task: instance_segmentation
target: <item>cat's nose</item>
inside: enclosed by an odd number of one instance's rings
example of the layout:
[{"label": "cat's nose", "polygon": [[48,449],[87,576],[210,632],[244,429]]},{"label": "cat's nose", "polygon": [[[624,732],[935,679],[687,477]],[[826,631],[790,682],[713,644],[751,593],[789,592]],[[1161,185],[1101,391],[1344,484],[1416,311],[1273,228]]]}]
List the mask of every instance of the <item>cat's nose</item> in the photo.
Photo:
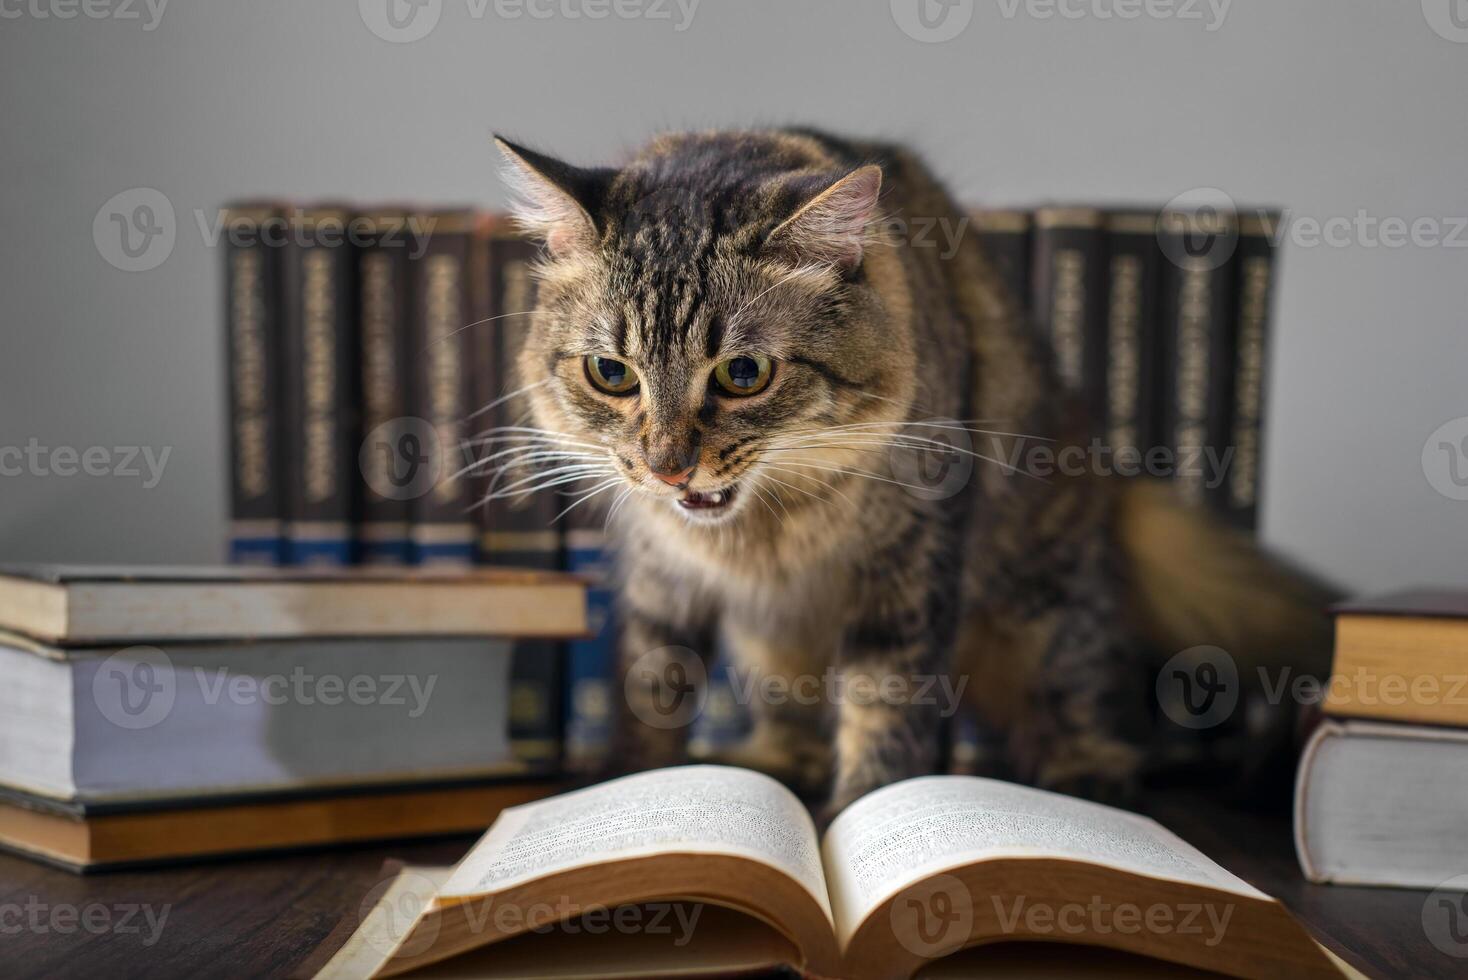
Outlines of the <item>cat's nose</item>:
[{"label": "cat's nose", "polygon": [[690,442],[681,446],[671,441],[666,441],[649,446],[644,455],[645,460],[652,475],[669,486],[682,487],[688,484],[697,465],[699,441],[696,437]]},{"label": "cat's nose", "polygon": [[651,471],[654,477],[668,485],[681,488],[687,485],[691,479],[694,467],[690,466],[678,472],[668,473],[655,469]]}]

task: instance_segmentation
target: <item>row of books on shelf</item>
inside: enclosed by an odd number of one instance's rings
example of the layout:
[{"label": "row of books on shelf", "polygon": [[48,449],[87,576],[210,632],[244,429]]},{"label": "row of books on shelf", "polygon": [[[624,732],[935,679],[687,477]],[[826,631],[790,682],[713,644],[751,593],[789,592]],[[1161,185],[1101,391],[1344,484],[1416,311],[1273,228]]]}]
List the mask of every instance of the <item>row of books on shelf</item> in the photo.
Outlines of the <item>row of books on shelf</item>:
[{"label": "row of books on shelf", "polygon": [[1170,477],[1187,500],[1209,507],[1240,528],[1253,531],[1258,523],[1268,359],[1272,330],[1279,211],[1265,208],[1192,209],[1049,206],[1026,210],[974,211],[970,223],[1006,284],[1053,349],[1057,372],[1083,404],[1091,440],[1107,454],[1098,464],[1118,473]]},{"label": "row of books on shelf", "polygon": [[[428,211],[251,205],[227,210],[225,282],[230,419],[231,554],[235,561],[291,564],[471,563],[548,565],[595,546],[596,514],[586,515],[577,544],[560,540],[556,495],[540,493],[514,505],[486,494],[500,460],[522,444],[502,428],[523,421],[524,406],[513,398],[513,366],[534,300],[534,245],[516,236],[502,216],[462,209]],[[975,211],[970,224],[1007,284],[1053,347],[1060,377],[1082,397],[1093,438],[1115,470],[1173,476],[1183,494],[1250,528],[1257,522],[1277,216],[1264,210],[1229,214],[1043,206],[1033,210]]]}]

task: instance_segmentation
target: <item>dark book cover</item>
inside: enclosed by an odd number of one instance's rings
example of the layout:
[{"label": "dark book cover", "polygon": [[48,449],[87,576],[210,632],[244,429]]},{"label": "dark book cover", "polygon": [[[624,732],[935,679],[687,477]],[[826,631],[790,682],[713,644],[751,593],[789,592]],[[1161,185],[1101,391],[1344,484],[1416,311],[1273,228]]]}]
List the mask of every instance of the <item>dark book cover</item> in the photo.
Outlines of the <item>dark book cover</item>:
[{"label": "dark book cover", "polygon": [[1157,213],[1144,211],[1118,211],[1107,214],[1105,221],[1107,244],[1105,411],[1104,444],[1110,449],[1117,471],[1127,475],[1143,472],[1146,453],[1157,444],[1156,419],[1157,369],[1157,308],[1162,257],[1157,240]]},{"label": "dark book cover", "polygon": [[1168,450],[1174,479],[1185,500],[1220,508],[1235,450],[1229,445],[1233,365],[1233,297],[1238,220],[1229,213],[1167,211],[1159,218],[1159,241],[1163,254],[1159,325],[1163,367],[1160,373],[1160,445]]},{"label": "dark book cover", "polygon": [[284,453],[281,408],[281,248],[268,237],[283,220],[274,208],[263,205],[242,205],[224,210],[225,306],[230,477],[229,560],[252,564],[280,564],[284,559]]},{"label": "dark book cover", "polygon": [[1263,438],[1276,260],[1275,234],[1280,218],[1279,212],[1263,210],[1241,216],[1237,252],[1237,304],[1231,442],[1235,456],[1228,472],[1225,514],[1234,525],[1247,530],[1257,529],[1263,458]]},{"label": "dark book cover", "polygon": [[1043,207],[1034,212],[1032,275],[1032,309],[1035,323],[1051,344],[1061,383],[1080,396],[1091,436],[1101,436],[1106,412],[1106,242],[1103,211],[1087,207]]},{"label": "dark book cover", "polygon": [[1029,309],[1031,302],[1030,286],[1031,240],[1031,215],[1027,210],[976,210],[970,214],[971,225],[988,260],[998,273],[1010,296],[1019,309]]},{"label": "dark book cover", "polygon": [[410,338],[412,416],[422,420],[423,437],[429,444],[423,453],[436,477],[412,499],[411,533],[414,558],[418,563],[467,565],[473,562],[475,530],[468,440],[472,410],[472,359],[470,344],[475,328],[472,295],[474,239],[478,216],[467,210],[445,210],[419,216],[427,241],[410,260],[413,307]]},{"label": "dark book cover", "polygon": [[410,422],[409,334],[412,310],[409,258],[415,241],[405,211],[385,210],[358,215],[362,241],[357,255],[359,384],[362,443],[357,459],[362,480],[359,521],[356,532],[360,559],[364,564],[405,565],[413,560],[409,531],[413,493],[421,478],[423,433]]},{"label": "dark book cover", "polygon": [[293,209],[288,222],[289,238],[284,247],[284,286],[283,403],[286,422],[286,530],[288,557],[292,564],[347,564],[354,560],[352,531],[358,487],[356,410],[358,402],[355,379],[356,259],[348,228],[350,213],[338,207]]},{"label": "dark book cover", "polygon": [[[563,565],[560,533],[555,523],[557,496],[549,491],[519,496],[490,497],[495,491],[513,493],[512,484],[535,478],[536,470],[526,454],[537,452],[540,444],[526,433],[506,431],[506,427],[531,426],[523,397],[514,396],[517,386],[514,362],[534,308],[535,286],[530,270],[538,250],[505,225],[495,225],[478,239],[478,301],[471,345],[474,351],[474,411],[470,441],[476,457],[473,485],[475,494],[479,561],[493,565],[555,569]],[[557,768],[561,763],[562,743],[564,643],[536,640],[516,643],[511,667],[510,736],[517,758],[535,768]],[[533,482],[514,489],[529,489]]]}]

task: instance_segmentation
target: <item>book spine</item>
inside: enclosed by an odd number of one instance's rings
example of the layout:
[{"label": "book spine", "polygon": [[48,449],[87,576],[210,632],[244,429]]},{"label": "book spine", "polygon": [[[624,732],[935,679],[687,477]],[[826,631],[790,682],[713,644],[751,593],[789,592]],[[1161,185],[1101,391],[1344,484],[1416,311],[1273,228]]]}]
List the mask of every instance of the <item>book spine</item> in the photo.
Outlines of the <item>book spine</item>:
[{"label": "book spine", "polygon": [[1031,302],[1030,286],[1031,242],[1031,214],[1021,210],[980,210],[970,214],[970,221],[982,249],[999,276],[1009,295],[1020,309],[1029,309]]},{"label": "book spine", "polygon": [[1263,454],[1264,418],[1276,259],[1275,235],[1279,220],[1278,212],[1263,211],[1241,217],[1237,253],[1237,311],[1231,436],[1229,442],[1235,453],[1228,475],[1225,514],[1233,525],[1251,531],[1257,528]]},{"label": "book spine", "polygon": [[566,530],[567,569],[585,577],[590,583],[587,596],[590,637],[568,643],[566,700],[565,759],[569,771],[593,774],[607,762],[607,747],[612,737],[617,700],[623,696],[617,685],[617,637],[609,553],[601,526],[584,519]]},{"label": "book spine", "polygon": [[419,217],[427,233],[427,244],[410,260],[413,309],[410,349],[413,376],[410,397],[414,417],[424,420],[438,477],[426,491],[413,499],[411,527],[414,560],[421,564],[467,566],[473,562],[475,527],[472,516],[471,478],[466,469],[466,439],[472,393],[470,342],[473,330],[470,276],[475,217],[463,211],[447,211]]},{"label": "book spine", "polygon": [[231,562],[254,564],[281,564],[285,558],[283,530],[284,504],[282,421],[280,412],[281,276],[281,250],[265,239],[270,228],[282,219],[269,207],[242,207],[225,209],[225,307],[230,463],[230,510],[229,555]]},{"label": "book spine", "polygon": [[[476,480],[479,561],[492,565],[556,569],[563,566],[561,535],[552,523],[554,498],[548,493],[518,498],[487,499],[493,482],[498,489],[530,474],[525,467],[503,469],[495,483],[496,469],[512,462],[518,450],[533,451],[530,441],[506,436],[500,429],[516,424],[526,410],[522,399],[501,400],[515,389],[514,356],[528,326],[525,314],[534,307],[534,282],[529,272],[536,250],[529,242],[492,229],[479,239],[477,280],[486,287],[476,303],[482,322],[473,329],[474,385]],[[536,770],[559,768],[562,752],[564,644],[543,640],[517,641],[511,667],[510,738],[517,759]]]},{"label": "book spine", "polygon": [[1119,212],[1106,215],[1107,282],[1106,293],[1105,445],[1110,448],[1120,473],[1140,472],[1148,451],[1157,444],[1156,418],[1157,356],[1157,306],[1162,256],[1156,238],[1156,213]]},{"label": "book spine", "polygon": [[1233,361],[1232,298],[1237,222],[1230,214],[1164,212],[1159,221],[1159,241],[1163,254],[1159,319],[1162,355],[1159,444],[1168,450],[1174,480],[1183,498],[1194,504],[1218,507],[1226,490],[1226,475],[1234,453],[1229,446]]},{"label": "book spine", "polygon": [[1038,327],[1052,345],[1058,374],[1063,385],[1080,396],[1091,435],[1100,436],[1106,411],[1106,280],[1104,216],[1099,209],[1082,207],[1048,207],[1037,210],[1034,216],[1032,275],[1033,316]]},{"label": "book spine", "polygon": [[302,565],[344,565],[354,561],[352,529],[357,491],[357,454],[354,332],[355,328],[355,256],[347,234],[348,213],[332,207],[294,211],[289,224],[291,238],[284,248],[284,407],[286,422],[286,536],[289,562]]},{"label": "book spine", "polygon": [[408,264],[411,241],[405,213],[385,212],[360,216],[364,241],[357,255],[359,299],[358,336],[361,431],[365,434],[358,461],[362,480],[359,521],[356,532],[361,562],[372,565],[407,565],[413,560],[409,530],[418,455],[410,451],[422,436],[410,425],[407,393],[410,388],[408,335],[412,307]]}]

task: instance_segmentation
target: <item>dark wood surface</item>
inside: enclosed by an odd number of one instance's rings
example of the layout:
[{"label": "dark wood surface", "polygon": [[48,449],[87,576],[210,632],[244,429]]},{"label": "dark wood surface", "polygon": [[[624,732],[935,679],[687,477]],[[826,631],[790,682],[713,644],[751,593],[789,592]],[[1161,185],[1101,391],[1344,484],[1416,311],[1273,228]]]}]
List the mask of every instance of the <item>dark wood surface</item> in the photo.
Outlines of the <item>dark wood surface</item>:
[{"label": "dark wood surface", "polygon": [[[384,860],[397,857],[411,863],[446,864],[455,861],[473,841],[471,837],[209,863],[155,870],[80,876],[8,855],[0,855],[0,976],[47,978],[271,977],[288,975],[379,882]],[[1285,903],[1321,941],[1370,977],[1468,977],[1468,959],[1450,957],[1429,943],[1421,921],[1427,892],[1315,886],[1304,883],[1295,861],[1286,814],[1262,815],[1225,807],[1195,793],[1154,795],[1145,809],[1224,866]]]}]

